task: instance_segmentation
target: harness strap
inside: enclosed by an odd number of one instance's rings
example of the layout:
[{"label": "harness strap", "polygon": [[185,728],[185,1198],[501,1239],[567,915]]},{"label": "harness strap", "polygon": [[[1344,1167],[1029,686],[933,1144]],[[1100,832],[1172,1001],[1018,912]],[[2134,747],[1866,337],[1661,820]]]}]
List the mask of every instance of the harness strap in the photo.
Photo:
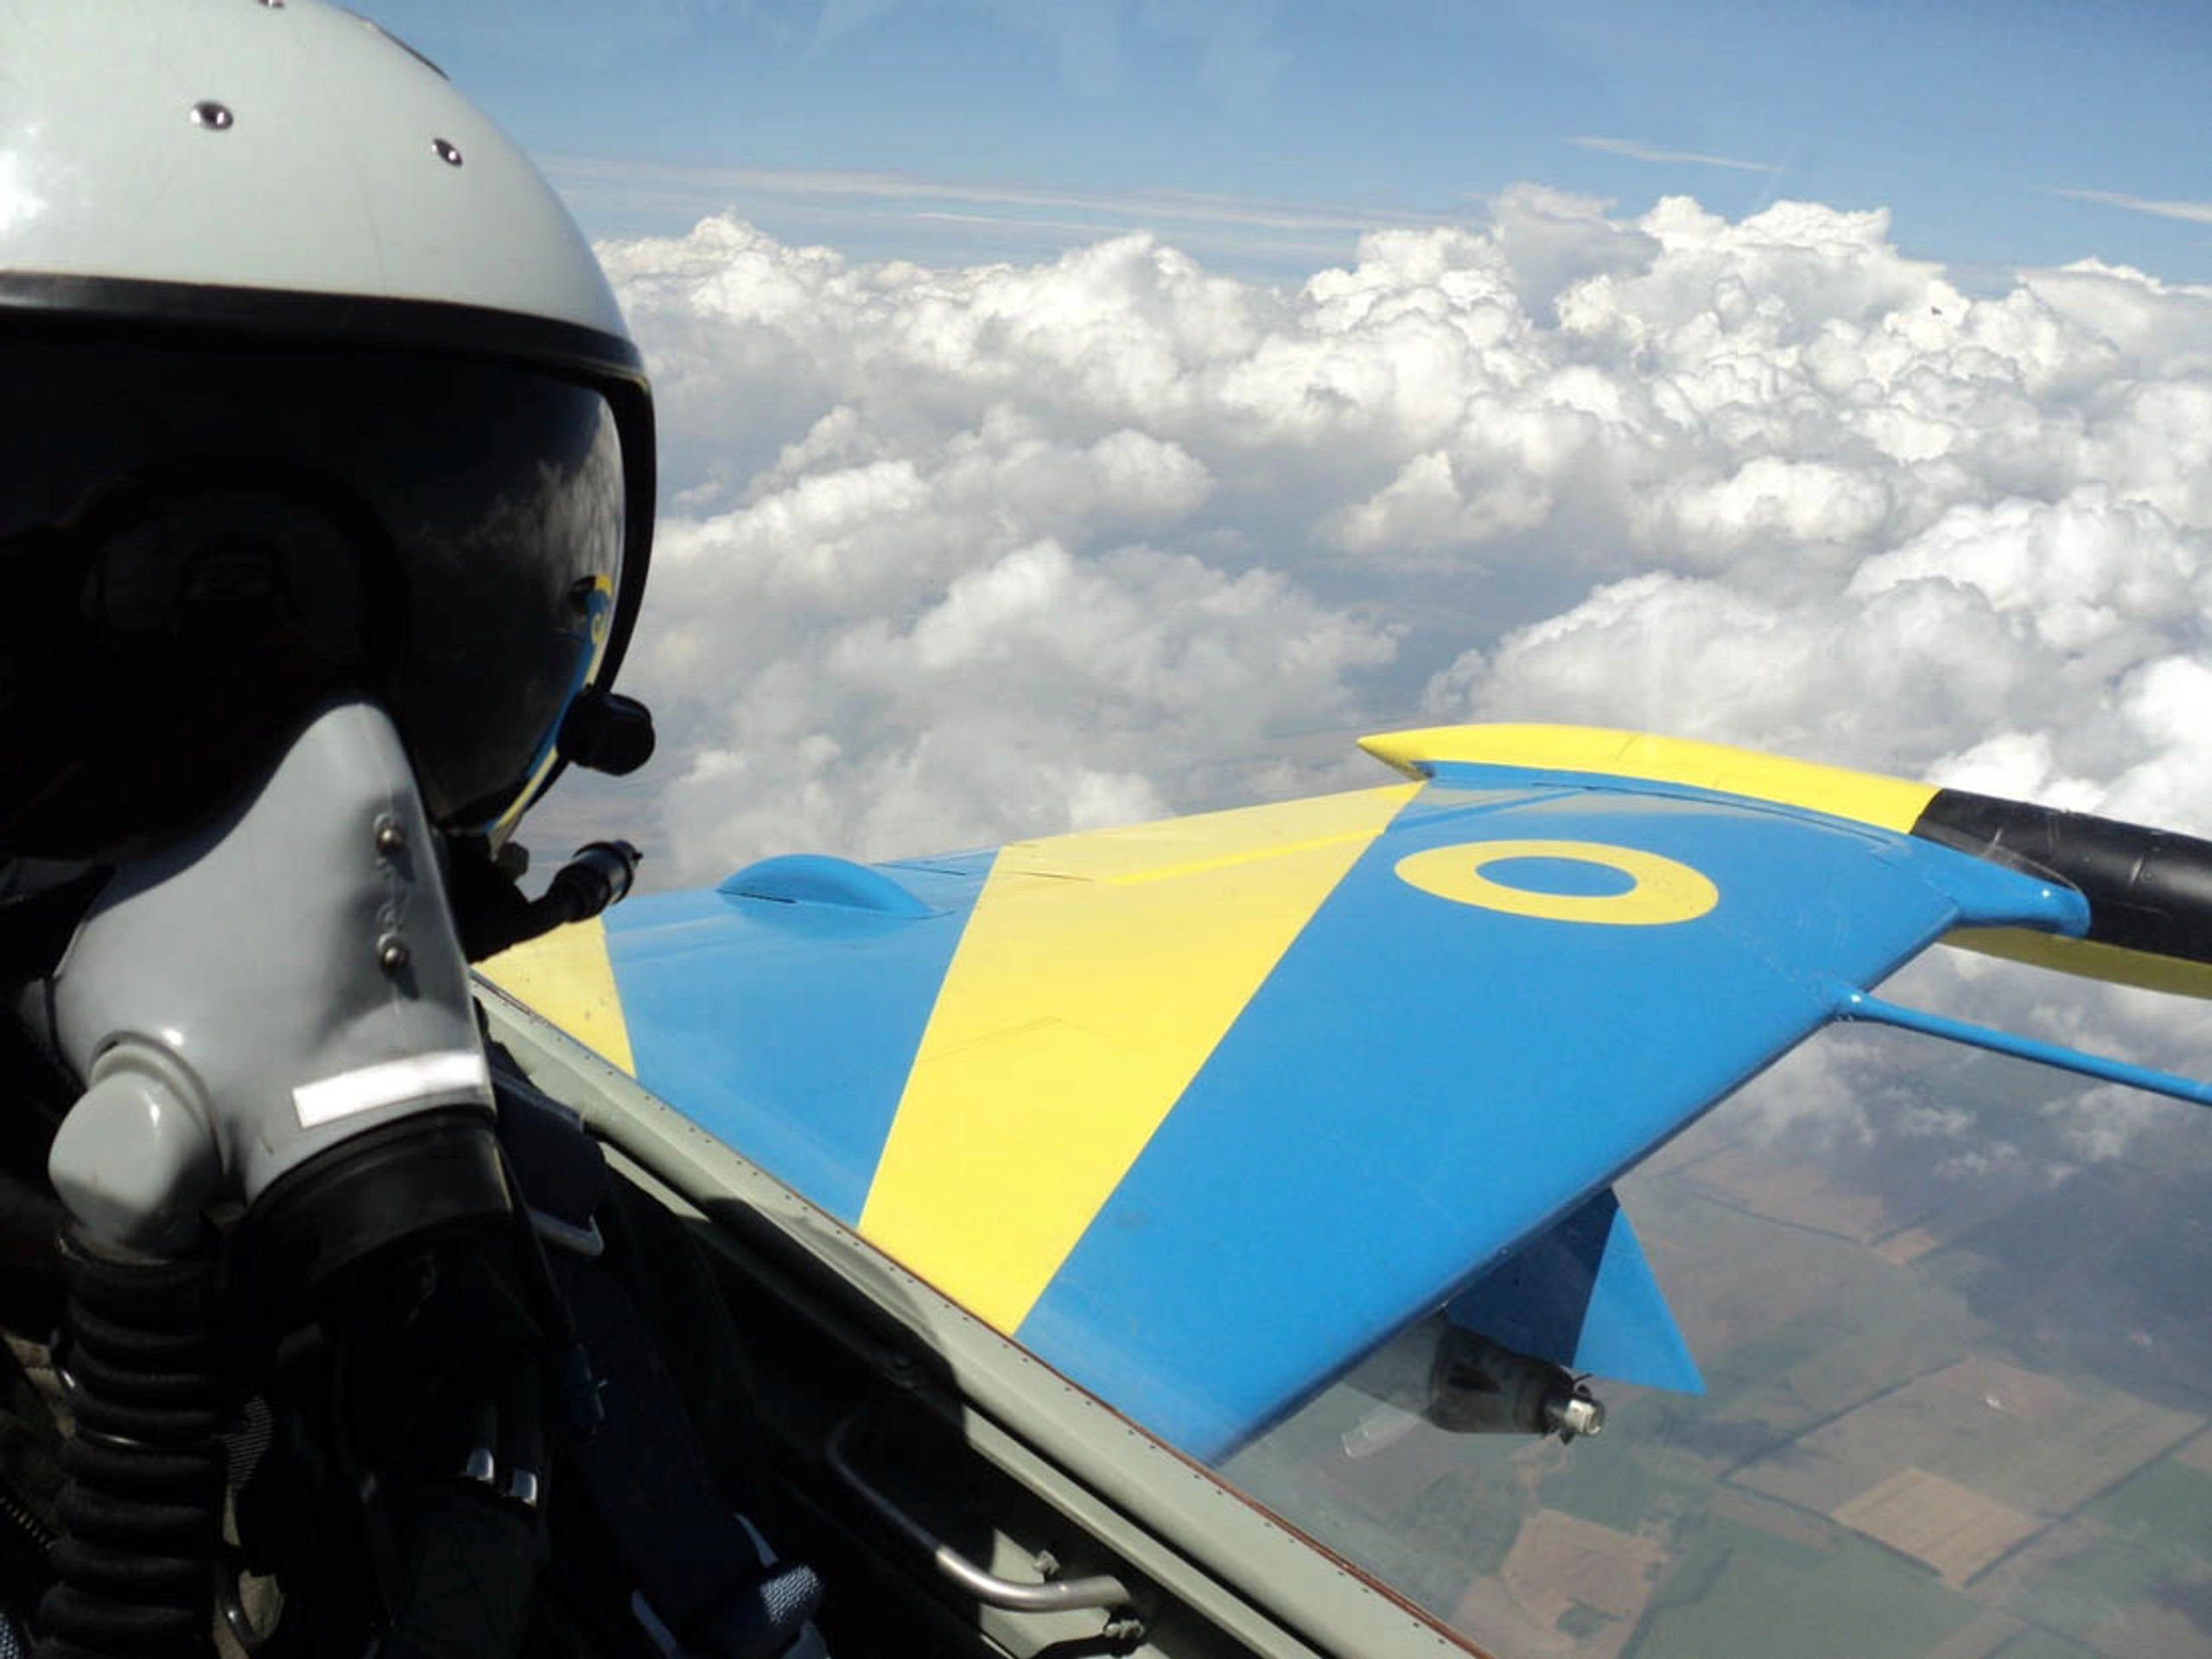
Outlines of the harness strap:
[{"label": "harness strap", "polygon": [[[690,1239],[633,1240],[618,1187],[577,1113],[537,1090],[496,1045],[492,1051],[502,1141],[521,1196],[556,1247],[536,1252],[565,1312],[556,1323],[573,1324],[575,1349],[556,1361],[564,1406],[556,1415],[559,1452],[658,1624],[688,1659],[772,1659],[789,1648],[806,1626],[823,1597],[820,1579],[805,1565],[772,1563],[720,1489],[664,1346],[707,1325],[716,1309],[685,1306],[686,1299],[718,1299],[718,1290],[696,1267]],[[616,1269],[619,1262],[640,1277],[636,1293]],[[649,1316],[648,1306],[661,1305],[667,1337]],[[655,1295],[673,1279],[677,1306]],[[602,1220],[613,1248],[600,1255]],[[573,1242],[588,1232],[591,1249]]]},{"label": "harness strap", "polygon": [[594,1433],[571,1432],[567,1456],[645,1598],[686,1654],[699,1659],[770,1659],[792,1643],[820,1604],[819,1578],[804,1565],[765,1562],[748,1529],[725,1504],[705,1475],[706,1460],[651,1331],[613,1274],[592,1262],[563,1255],[555,1267],[600,1387],[604,1418]]}]

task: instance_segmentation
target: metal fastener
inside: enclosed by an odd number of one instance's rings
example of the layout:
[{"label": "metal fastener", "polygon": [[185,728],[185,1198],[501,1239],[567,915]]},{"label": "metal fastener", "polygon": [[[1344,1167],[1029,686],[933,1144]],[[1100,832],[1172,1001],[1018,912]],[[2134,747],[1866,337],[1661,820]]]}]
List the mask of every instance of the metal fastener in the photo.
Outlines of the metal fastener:
[{"label": "metal fastener", "polygon": [[1605,1418],[1605,1407],[1584,1389],[1577,1389],[1573,1394],[1564,1398],[1555,1397],[1546,1404],[1546,1416],[1551,1428],[1567,1441],[1579,1435],[1595,1438],[1602,1433]]},{"label": "metal fastener", "polygon": [[401,850],[405,845],[405,834],[401,826],[395,821],[387,818],[378,821],[375,831],[375,846],[380,853],[390,855]]},{"label": "metal fastener", "polygon": [[433,139],[433,149],[440,159],[450,166],[456,167],[462,165],[463,158],[460,149],[442,137]]},{"label": "metal fastener", "polygon": [[231,110],[221,103],[212,100],[203,100],[192,106],[190,117],[194,124],[213,130],[228,130],[234,124],[234,117]]},{"label": "metal fastener", "polygon": [[396,975],[406,967],[410,958],[407,945],[395,935],[386,934],[378,939],[377,958],[379,967],[388,975]]}]

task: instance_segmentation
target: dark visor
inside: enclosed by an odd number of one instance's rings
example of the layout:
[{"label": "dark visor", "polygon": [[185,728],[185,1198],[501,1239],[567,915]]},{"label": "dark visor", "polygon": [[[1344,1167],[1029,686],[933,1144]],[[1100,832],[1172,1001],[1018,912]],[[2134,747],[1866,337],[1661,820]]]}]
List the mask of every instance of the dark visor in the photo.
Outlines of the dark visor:
[{"label": "dark visor", "polygon": [[81,336],[0,340],[9,396],[0,411],[0,571],[9,599],[0,677],[0,853],[89,858],[200,817],[257,769],[311,704],[340,690],[377,696],[397,719],[433,821],[461,831],[494,828],[543,779],[563,711],[600,664],[618,612],[626,518],[624,455],[613,410],[591,386],[524,367],[393,348],[130,338],[96,346]]}]

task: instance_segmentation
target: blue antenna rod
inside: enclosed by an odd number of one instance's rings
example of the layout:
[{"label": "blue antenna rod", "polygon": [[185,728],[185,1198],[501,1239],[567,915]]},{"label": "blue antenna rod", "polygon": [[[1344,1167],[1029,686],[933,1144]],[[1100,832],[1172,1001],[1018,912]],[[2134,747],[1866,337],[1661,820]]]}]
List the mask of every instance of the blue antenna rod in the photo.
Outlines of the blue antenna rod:
[{"label": "blue antenna rod", "polygon": [[1882,1024],[2020,1058],[2101,1080],[2120,1084],[2200,1105],[2212,1106],[2212,1084],[2080,1051],[2066,1046],[2024,1037],[1890,1002],[1854,988],[1841,991],[1836,999],[1839,1019]]}]

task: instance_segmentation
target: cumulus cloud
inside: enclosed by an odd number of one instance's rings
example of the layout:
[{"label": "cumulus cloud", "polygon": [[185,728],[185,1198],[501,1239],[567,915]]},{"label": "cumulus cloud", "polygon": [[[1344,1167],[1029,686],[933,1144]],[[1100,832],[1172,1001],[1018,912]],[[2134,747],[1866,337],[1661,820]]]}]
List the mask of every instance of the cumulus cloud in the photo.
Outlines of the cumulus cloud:
[{"label": "cumulus cloud", "polygon": [[[2004,292],[1970,295],[1891,245],[1886,215],[1785,200],[1737,220],[1674,197],[1633,218],[1563,192],[1519,186],[1466,225],[1377,230],[1351,262],[1282,287],[1225,276],[1150,233],[1114,237],[1046,263],[956,268],[860,263],[717,216],[683,237],[608,244],[601,251],[654,369],[666,451],[663,539],[631,675],[663,715],[658,878],[707,880],[760,853],[805,846],[886,855],[1361,781],[1360,761],[1312,734],[1421,721],[1552,719],[1667,729],[2212,833],[2212,291],[2095,262],[2022,274]],[[1957,972],[1941,994],[2034,1018],[2061,1016]],[[2171,1048],[2158,1019],[2116,1013],[2123,1034]]]}]

